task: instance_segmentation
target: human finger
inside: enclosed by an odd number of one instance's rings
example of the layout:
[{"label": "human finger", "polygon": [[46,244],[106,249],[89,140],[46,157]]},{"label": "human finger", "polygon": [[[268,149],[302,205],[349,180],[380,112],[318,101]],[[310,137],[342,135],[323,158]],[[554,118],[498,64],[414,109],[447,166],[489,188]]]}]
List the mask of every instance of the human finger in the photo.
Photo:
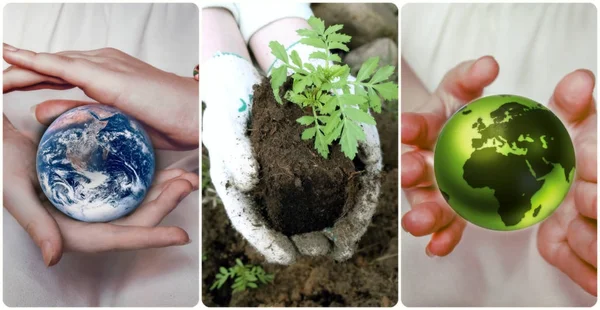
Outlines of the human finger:
[{"label": "human finger", "polygon": [[[474,60],[466,61],[461,63],[449,71],[444,77],[436,92],[441,99],[448,99],[449,96],[455,99],[456,106],[446,106],[446,117],[450,116],[461,106],[481,96],[485,87],[492,83],[498,75],[499,71],[499,66],[496,60],[491,56],[484,56]],[[450,100],[443,100],[444,104],[448,104]]]},{"label": "human finger", "polygon": [[593,92],[595,85],[595,75],[589,70],[580,69],[568,74],[562,78],[555,88],[553,95],[549,103],[549,108],[556,113],[559,118],[569,126],[571,126],[582,120],[595,111]]},{"label": "human finger", "polygon": [[401,114],[401,140],[403,144],[411,145],[426,149],[432,149],[437,139],[438,135],[446,120],[446,116],[444,114],[436,113],[424,113],[406,112]]},{"label": "human finger", "polygon": [[85,89],[95,77],[96,79],[99,75],[98,66],[94,63],[84,57],[80,57],[76,58],[63,55],[48,53],[36,53],[32,51],[22,49],[18,49],[4,44],[3,55],[4,60],[10,64],[46,75],[59,78],[69,83]]},{"label": "human finger", "polygon": [[28,70],[16,67],[10,67],[3,72],[3,94],[15,90],[20,90],[40,84],[44,83],[45,85],[52,86],[73,87],[73,86],[61,79],[44,75]]},{"label": "human finger", "polygon": [[35,116],[38,121],[42,124],[48,126],[59,116],[65,112],[76,107],[80,106],[93,104],[97,104],[96,102],[88,101],[69,100],[57,99],[45,101],[39,104],[35,108]]},{"label": "human finger", "polygon": [[431,234],[441,230],[453,221],[457,217],[455,212],[451,208],[446,205],[443,205],[437,202],[425,202],[412,206],[411,210],[402,217],[401,222],[403,229],[415,236],[423,236]]},{"label": "human finger", "polygon": [[188,234],[182,229],[178,227],[151,227],[127,226],[99,223],[90,224],[86,223],[65,230],[65,241],[68,251],[78,252],[95,253],[111,251],[140,250],[138,249],[157,248],[189,244],[190,240]]},{"label": "human finger", "polygon": [[575,254],[585,262],[597,268],[597,226],[595,221],[579,216],[570,222],[567,232],[567,242]]},{"label": "human finger", "polygon": [[575,205],[578,211],[581,215],[591,219],[597,219],[597,183],[588,182],[583,180],[577,180],[574,185],[574,197]]},{"label": "human finger", "polygon": [[401,182],[402,188],[421,187],[427,187],[432,185],[434,180],[433,165],[433,155],[431,151],[419,150],[413,150],[405,153],[401,155]]},{"label": "human finger", "polygon": [[5,184],[14,184],[7,193],[5,186],[4,206],[7,210],[27,232],[35,243],[41,250],[44,263],[48,266],[55,265],[61,259],[63,251],[63,241],[61,237],[61,232],[55,220],[41,204],[37,195],[32,185],[12,179],[10,180],[5,180]]},{"label": "human finger", "polygon": [[583,134],[577,135],[573,141],[575,150],[576,161],[577,177],[586,181],[596,183],[597,181],[597,149],[596,128],[594,125],[593,132],[589,131]]},{"label": "human finger", "polygon": [[454,249],[459,243],[462,237],[463,232],[467,224],[465,220],[457,216],[451,221],[451,223],[439,231],[434,233],[433,234],[429,243],[426,248],[426,254],[429,256],[445,256],[451,253]]}]

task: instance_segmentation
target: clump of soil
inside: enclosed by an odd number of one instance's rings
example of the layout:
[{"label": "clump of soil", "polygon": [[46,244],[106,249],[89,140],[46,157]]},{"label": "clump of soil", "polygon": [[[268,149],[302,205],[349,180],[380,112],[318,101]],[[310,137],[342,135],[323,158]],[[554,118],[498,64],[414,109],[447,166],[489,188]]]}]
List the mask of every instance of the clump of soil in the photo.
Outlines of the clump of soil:
[{"label": "clump of soil", "polygon": [[[328,257],[301,257],[296,264],[288,266],[269,264],[265,262],[263,257],[233,228],[221,204],[214,207],[207,203],[203,203],[202,218],[202,245],[204,254],[202,264],[202,303],[207,306],[247,306],[251,307],[264,306],[296,306],[300,307],[323,306],[375,306],[390,307],[398,302],[398,163],[398,153],[397,115],[384,110],[380,116],[375,115],[380,136],[384,166],[381,178],[381,191],[378,205],[370,226],[360,241],[354,256],[350,260],[340,263]],[[220,267],[234,266],[236,258],[240,258],[243,262],[262,266],[267,272],[275,275],[274,283],[257,288],[232,294],[230,287],[234,281],[229,281],[221,289],[209,290]]]},{"label": "clump of soil", "polygon": [[[287,235],[291,235],[320,230],[332,226],[354,203],[359,184],[355,177],[357,170],[354,163],[343,154],[339,146],[334,143],[327,159],[318,154],[314,147],[314,140],[301,140],[301,134],[307,127],[296,122],[301,116],[310,115],[310,111],[303,110],[296,105],[283,99],[283,105],[278,104],[273,94],[269,78],[264,78],[262,83],[255,85],[251,120],[250,137],[255,157],[260,166],[259,182],[253,193],[257,203],[273,228]],[[291,87],[292,81],[290,78],[282,87],[281,96]]]}]

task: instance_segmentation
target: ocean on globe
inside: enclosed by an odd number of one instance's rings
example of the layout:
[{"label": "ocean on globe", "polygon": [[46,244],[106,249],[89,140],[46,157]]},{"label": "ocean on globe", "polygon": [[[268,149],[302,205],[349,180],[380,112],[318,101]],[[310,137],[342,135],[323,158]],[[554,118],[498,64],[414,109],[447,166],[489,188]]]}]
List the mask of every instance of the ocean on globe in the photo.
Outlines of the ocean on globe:
[{"label": "ocean on globe", "polygon": [[112,107],[100,105],[87,105],[74,108],[59,116],[46,130],[39,144],[37,155],[37,174],[41,188],[52,204],[63,213],[77,220],[88,222],[108,222],[124,216],[135,210],[144,198],[153,179],[155,164],[154,151],[147,133],[137,121]]},{"label": "ocean on globe", "polygon": [[575,152],[569,133],[557,116],[541,104],[527,98],[513,95],[496,95],[481,98],[470,103],[459,110],[447,121],[440,133],[434,151],[434,168],[437,185],[443,196],[454,211],[469,222],[487,229],[505,231],[522,229],[543,221],[557,209],[569,191],[575,172]]}]

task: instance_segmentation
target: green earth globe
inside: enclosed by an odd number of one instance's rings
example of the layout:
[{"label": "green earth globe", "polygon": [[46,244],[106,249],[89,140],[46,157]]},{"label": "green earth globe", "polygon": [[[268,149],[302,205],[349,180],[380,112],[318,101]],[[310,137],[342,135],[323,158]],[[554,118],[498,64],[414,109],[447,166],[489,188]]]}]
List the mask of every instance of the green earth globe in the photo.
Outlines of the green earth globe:
[{"label": "green earth globe", "polygon": [[437,185],[443,196],[456,213],[471,223],[487,229],[505,231],[527,228],[547,218],[558,207],[569,191],[575,172],[575,156],[573,144],[567,130],[557,116],[544,106],[528,98],[511,95],[495,95],[478,99],[466,105],[455,113],[446,123],[440,133],[434,151],[434,168]]}]

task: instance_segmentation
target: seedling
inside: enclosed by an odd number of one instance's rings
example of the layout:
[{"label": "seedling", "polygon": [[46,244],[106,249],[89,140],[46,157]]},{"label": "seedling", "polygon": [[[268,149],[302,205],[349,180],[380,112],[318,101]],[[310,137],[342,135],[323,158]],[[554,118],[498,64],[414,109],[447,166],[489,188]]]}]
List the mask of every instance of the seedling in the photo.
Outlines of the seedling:
[{"label": "seedling", "polygon": [[[314,147],[323,157],[327,158],[330,145],[338,139],[342,150],[346,157],[353,159],[357,153],[358,141],[364,141],[366,136],[361,124],[375,125],[375,120],[369,113],[369,109],[381,113],[381,96],[386,100],[398,99],[398,85],[387,80],[393,73],[396,67],[388,65],[378,69],[379,57],[371,57],[362,65],[354,81],[348,79],[350,72],[349,66],[341,63],[341,58],[331,51],[337,49],[348,51],[346,44],[351,40],[350,36],[338,32],[344,25],[332,25],[326,29],[323,20],[311,16],[308,21],[312,29],[301,29],[296,32],[302,37],[300,43],[315,47],[318,51],[311,53],[308,59],[324,61],[324,66],[309,62],[303,63],[298,53],[294,49],[289,55],[283,45],[275,41],[270,42],[271,53],[283,63],[271,72],[271,85],[277,102],[283,104],[280,94],[280,87],[286,82],[288,69],[292,70],[293,87],[284,94],[285,99],[296,104],[310,114],[297,119],[298,123],[309,127],[302,132],[302,140],[315,139]],[[354,89],[354,93],[351,92],[351,85]]]},{"label": "seedling", "polygon": [[210,288],[210,290],[219,289],[226,283],[228,279],[234,279],[234,284],[231,286],[232,292],[244,291],[248,288],[257,288],[259,284],[266,284],[272,282],[274,278],[274,275],[266,273],[261,266],[245,265],[243,264],[240,259],[236,259],[236,265],[230,268],[220,267],[219,272],[215,277],[215,281]]}]

